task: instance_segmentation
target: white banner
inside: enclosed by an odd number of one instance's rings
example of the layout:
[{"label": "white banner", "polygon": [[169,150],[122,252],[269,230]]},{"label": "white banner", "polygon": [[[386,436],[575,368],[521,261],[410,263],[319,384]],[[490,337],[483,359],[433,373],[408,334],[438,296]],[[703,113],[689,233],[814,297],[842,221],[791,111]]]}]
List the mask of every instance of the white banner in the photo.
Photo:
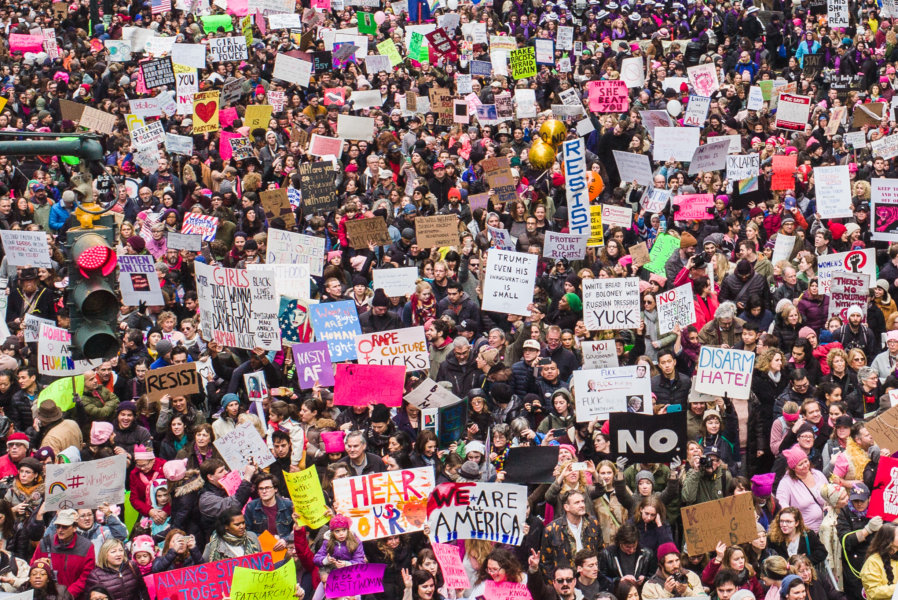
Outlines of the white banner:
[{"label": "white banner", "polygon": [[641,312],[638,277],[629,278],[603,279],[591,279],[582,281],[583,291],[584,319],[587,329],[591,331],[639,328],[641,320]]},{"label": "white banner", "polygon": [[629,412],[651,414],[653,409],[650,373],[645,365],[579,370],[573,372],[573,388],[576,399],[576,422],[587,423],[595,419],[606,420],[611,412]]},{"label": "white banner", "polygon": [[825,219],[831,219],[849,217],[853,216],[851,197],[851,188],[848,165],[840,165],[836,166],[816,167],[813,170],[815,182],[817,212]]},{"label": "white banner", "polygon": [[403,365],[407,371],[426,370],[430,368],[429,354],[423,325],[407,328],[378,332],[356,336],[355,345],[359,364],[366,365]]},{"label": "white banner", "polygon": [[148,306],[161,306],[165,304],[162,294],[158,276],[155,269],[155,261],[152,255],[118,255],[119,280],[120,288],[124,304],[128,306],[137,306],[144,301]]},{"label": "white banner", "polygon": [[659,333],[664,334],[674,330],[676,324],[684,328],[695,323],[696,317],[692,285],[687,283],[670,290],[660,292],[657,296],[657,305],[659,328]]},{"label": "white banner", "polygon": [[532,303],[538,259],[535,255],[494,249],[489,250],[483,290],[482,310],[500,312],[516,315],[529,315],[528,306]]}]

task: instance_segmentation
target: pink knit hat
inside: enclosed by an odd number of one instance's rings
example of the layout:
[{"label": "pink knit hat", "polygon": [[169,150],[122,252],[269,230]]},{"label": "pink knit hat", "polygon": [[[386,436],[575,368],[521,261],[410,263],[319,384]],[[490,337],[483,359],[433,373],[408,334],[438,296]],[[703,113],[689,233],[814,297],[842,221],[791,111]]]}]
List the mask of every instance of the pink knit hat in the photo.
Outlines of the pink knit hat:
[{"label": "pink knit hat", "polygon": [[187,459],[183,459],[181,460],[173,460],[166,462],[163,466],[163,474],[168,481],[176,482],[182,480],[186,474],[186,469]]},{"label": "pink knit hat", "polygon": [[96,421],[92,423],[90,433],[90,444],[96,446],[106,443],[110,438],[113,431],[113,426],[111,423],[102,421]]},{"label": "pink knit hat", "polygon": [[804,450],[801,449],[797,444],[785,450],[781,453],[786,457],[788,469],[793,469],[800,463],[808,457]]},{"label": "pink knit hat", "polygon": [[155,557],[155,545],[151,536],[147,535],[142,535],[135,537],[131,544],[131,553],[132,557],[136,557],[137,554],[141,552],[148,552],[151,556]]}]

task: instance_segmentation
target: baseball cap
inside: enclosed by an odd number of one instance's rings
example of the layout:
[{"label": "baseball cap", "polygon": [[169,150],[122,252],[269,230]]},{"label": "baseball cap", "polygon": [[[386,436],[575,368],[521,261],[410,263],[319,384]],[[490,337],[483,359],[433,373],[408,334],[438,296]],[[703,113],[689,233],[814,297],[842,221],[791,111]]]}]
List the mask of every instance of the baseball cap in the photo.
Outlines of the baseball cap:
[{"label": "baseball cap", "polygon": [[77,512],[73,509],[65,509],[60,511],[59,512],[55,521],[56,525],[69,526],[74,525],[78,518]]},{"label": "baseball cap", "polygon": [[529,339],[523,343],[523,350],[529,349],[533,349],[538,351],[541,350],[540,344],[537,340]]},{"label": "baseball cap", "polygon": [[858,482],[853,484],[849,491],[849,501],[863,501],[867,500],[870,496],[870,490],[863,482]]}]

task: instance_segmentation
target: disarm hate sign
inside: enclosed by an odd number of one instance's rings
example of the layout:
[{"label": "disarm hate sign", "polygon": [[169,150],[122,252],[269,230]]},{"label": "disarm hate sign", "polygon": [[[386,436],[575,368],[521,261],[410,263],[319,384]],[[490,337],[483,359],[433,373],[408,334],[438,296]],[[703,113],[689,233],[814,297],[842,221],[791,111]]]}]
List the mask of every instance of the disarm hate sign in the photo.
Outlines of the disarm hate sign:
[{"label": "disarm hate sign", "polygon": [[726,348],[703,346],[700,351],[694,387],[696,391],[718,396],[729,395],[730,398],[749,399],[755,357],[755,353],[746,351]]}]

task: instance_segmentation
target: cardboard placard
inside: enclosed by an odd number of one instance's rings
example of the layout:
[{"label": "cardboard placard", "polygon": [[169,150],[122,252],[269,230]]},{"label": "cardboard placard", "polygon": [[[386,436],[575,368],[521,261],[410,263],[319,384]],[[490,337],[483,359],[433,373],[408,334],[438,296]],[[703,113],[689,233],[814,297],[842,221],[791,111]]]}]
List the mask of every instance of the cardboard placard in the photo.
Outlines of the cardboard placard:
[{"label": "cardboard placard", "polygon": [[304,163],[299,166],[300,184],[302,195],[302,203],[310,212],[319,211],[326,212],[336,209],[339,204],[339,197],[336,193],[334,182],[334,171],[332,163],[328,161],[319,161],[312,163]]},{"label": "cardboard placard", "polygon": [[200,393],[200,383],[196,365],[192,363],[188,363],[181,365],[174,365],[149,370],[146,376],[147,394],[151,401],[156,401],[166,395],[175,396],[188,395]]},{"label": "cardboard placard", "polygon": [[370,242],[378,246],[391,244],[392,241],[389,235],[385,221],[382,217],[377,216],[370,218],[356,219],[345,221],[347,235],[351,244],[354,249],[367,249]]},{"label": "cardboard placard", "polygon": [[415,228],[417,245],[422,248],[437,248],[453,246],[458,246],[459,242],[458,229],[458,218],[454,213],[445,215],[435,215],[427,217],[419,217],[415,219]]},{"label": "cardboard placard", "polygon": [[753,501],[751,494],[738,494],[713,501],[682,507],[681,512],[686,543],[685,551],[692,556],[714,551],[718,542],[723,542],[729,546],[736,545],[754,540],[757,536],[756,518]]},{"label": "cardboard placard", "polygon": [[288,193],[286,188],[277,188],[279,189],[261,191],[259,195],[262,206],[269,221],[274,218],[280,218],[284,220],[286,227],[291,228],[296,224],[296,217],[288,198]]}]

